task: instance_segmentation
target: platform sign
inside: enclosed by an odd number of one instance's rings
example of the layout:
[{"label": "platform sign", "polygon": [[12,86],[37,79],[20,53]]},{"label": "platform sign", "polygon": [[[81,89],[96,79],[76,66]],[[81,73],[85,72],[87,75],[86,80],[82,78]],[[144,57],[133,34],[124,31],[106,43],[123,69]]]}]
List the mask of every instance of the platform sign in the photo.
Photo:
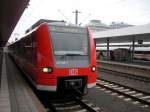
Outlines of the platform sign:
[{"label": "platform sign", "polygon": [[138,44],[143,44],[143,40],[138,40]]}]

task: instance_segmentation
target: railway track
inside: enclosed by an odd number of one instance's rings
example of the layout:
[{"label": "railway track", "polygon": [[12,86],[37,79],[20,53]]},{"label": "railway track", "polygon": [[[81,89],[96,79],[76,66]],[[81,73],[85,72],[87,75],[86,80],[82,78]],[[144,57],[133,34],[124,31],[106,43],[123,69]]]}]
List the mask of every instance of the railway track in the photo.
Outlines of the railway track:
[{"label": "railway track", "polygon": [[114,75],[122,76],[123,77],[132,79],[144,82],[149,83],[150,83],[150,78],[141,76],[138,76],[131,74],[124,73],[116,71],[109,70],[103,69],[102,69],[99,71],[106,73],[108,73]]},{"label": "railway track", "polygon": [[87,100],[82,98],[79,94],[78,95],[76,90],[73,91],[69,94],[70,93],[66,94],[67,93],[63,94],[55,93],[54,94],[50,94],[46,92],[45,94],[43,93],[38,93],[37,95],[40,100],[43,104],[46,110],[46,112],[104,112],[103,107],[99,107]]},{"label": "railway track", "polygon": [[51,101],[50,111],[49,109],[48,112],[102,112],[102,110],[98,107],[97,107],[93,104],[88,101],[88,100],[72,99],[67,99],[63,100],[57,100]]},{"label": "railway track", "polygon": [[122,98],[126,101],[130,101],[134,104],[138,104],[142,107],[150,107],[150,94],[139,90],[137,90],[133,88],[119,84],[118,84],[114,82],[108,81],[103,79],[99,79],[98,77],[97,82],[97,87],[95,87],[101,90],[103,90],[108,93],[111,93],[111,95],[116,95],[120,98]]}]

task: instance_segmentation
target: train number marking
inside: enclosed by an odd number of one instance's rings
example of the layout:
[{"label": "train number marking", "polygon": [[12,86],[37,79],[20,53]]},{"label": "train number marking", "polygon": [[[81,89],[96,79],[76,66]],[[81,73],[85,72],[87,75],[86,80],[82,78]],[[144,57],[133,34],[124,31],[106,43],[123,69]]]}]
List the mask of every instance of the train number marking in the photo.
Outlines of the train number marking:
[{"label": "train number marking", "polygon": [[69,69],[69,76],[73,76],[78,75],[78,69]]}]

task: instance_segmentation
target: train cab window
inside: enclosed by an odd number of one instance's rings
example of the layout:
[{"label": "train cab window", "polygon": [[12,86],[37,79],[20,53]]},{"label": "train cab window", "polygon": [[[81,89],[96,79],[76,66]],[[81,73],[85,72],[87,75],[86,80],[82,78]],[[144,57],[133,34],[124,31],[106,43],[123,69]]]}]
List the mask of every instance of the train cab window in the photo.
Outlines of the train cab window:
[{"label": "train cab window", "polygon": [[56,28],[56,31],[50,31],[52,40],[53,47],[54,49],[54,53],[55,55],[59,55],[69,53],[77,55],[88,55],[88,38],[86,29],[81,29],[73,28],[71,31],[71,28],[67,28],[70,30],[62,29],[64,28],[57,30]]},{"label": "train cab window", "polygon": [[86,28],[72,27],[66,27],[58,26],[56,27],[51,27],[49,28],[50,32],[50,36],[52,41],[52,45],[55,59],[55,63],[57,67],[76,67],[80,65],[80,67],[84,67],[89,65],[89,42],[88,38],[87,29]]}]

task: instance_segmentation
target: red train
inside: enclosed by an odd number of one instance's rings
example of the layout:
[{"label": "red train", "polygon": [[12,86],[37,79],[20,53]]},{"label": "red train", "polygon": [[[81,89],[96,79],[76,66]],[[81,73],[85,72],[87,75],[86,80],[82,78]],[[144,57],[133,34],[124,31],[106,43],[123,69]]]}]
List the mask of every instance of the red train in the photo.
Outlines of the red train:
[{"label": "red train", "polygon": [[80,92],[84,93],[85,88],[90,88],[96,85],[96,51],[94,41],[90,32],[87,27],[86,28],[75,26],[60,25],[52,23],[48,23],[44,22],[36,27],[32,30],[27,33],[23,38],[10,45],[9,48],[11,51],[11,55],[22,70],[26,72],[26,76],[29,78],[32,83],[38,90],[58,92],[66,91],[70,90],[69,91],[73,88],[80,90]]},{"label": "red train", "polygon": [[134,55],[134,59],[137,60],[139,60],[150,61],[150,51],[135,51]]},{"label": "red train", "polygon": [[[110,53],[110,60],[115,61],[131,61],[131,51],[128,49],[119,48],[117,49],[111,50]],[[144,61],[150,61],[150,51],[144,51],[140,50],[142,51],[134,51],[134,60],[138,60],[141,61],[139,60]],[[97,50],[97,59],[99,59],[106,60],[107,58],[106,59],[107,55],[107,51],[105,50]]]}]

